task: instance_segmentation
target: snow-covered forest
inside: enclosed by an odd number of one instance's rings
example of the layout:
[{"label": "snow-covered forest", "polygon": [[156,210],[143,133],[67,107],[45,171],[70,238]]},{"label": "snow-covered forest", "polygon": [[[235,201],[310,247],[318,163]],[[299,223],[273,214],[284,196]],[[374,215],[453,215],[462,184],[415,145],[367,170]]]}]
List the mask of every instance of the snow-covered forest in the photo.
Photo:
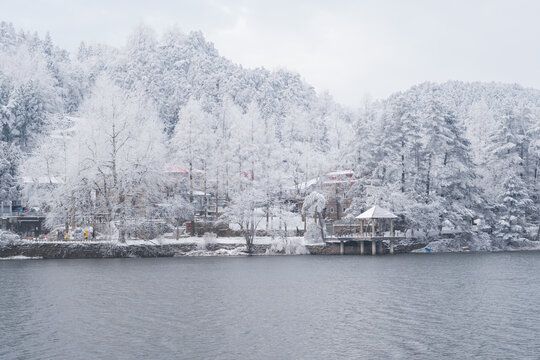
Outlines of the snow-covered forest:
[{"label": "snow-covered forest", "polygon": [[[279,219],[294,211],[294,197],[302,197],[302,184],[331,170],[354,170],[356,182],[347,195],[353,202],[344,215],[352,218],[375,203],[390,209],[401,217],[398,228],[426,233],[446,226],[465,231],[483,231],[506,241],[537,237],[540,200],[540,91],[509,84],[448,82],[442,84],[424,83],[380,101],[364,98],[360,109],[349,109],[335,102],[329,94],[319,94],[297,74],[284,70],[246,69],[222,57],[201,33],[172,30],[160,35],[143,25],[135,29],[121,48],[81,43],[77,53],[70,53],[54,45],[52,38],[15,29],[3,21],[0,26],[0,202],[26,198],[30,206],[45,211],[49,228],[100,226],[100,231],[114,233],[123,241],[128,231],[159,218],[173,219],[177,224],[194,218],[196,197],[203,217],[219,216],[222,220],[237,224],[249,244],[258,226],[273,218]],[[186,177],[173,176],[185,171]]]}]

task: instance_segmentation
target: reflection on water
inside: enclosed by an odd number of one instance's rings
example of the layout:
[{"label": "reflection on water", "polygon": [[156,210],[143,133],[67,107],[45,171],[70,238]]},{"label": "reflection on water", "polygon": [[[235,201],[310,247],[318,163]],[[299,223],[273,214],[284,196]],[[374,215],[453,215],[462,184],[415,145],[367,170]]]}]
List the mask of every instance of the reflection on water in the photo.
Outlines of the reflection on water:
[{"label": "reflection on water", "polygon": [[442,254],[369,257],[351,256],[320,256],[80,260],[18,260],[0,262],[0,359],[139,359],[254,359],[423,358],[538,358],[540,351],[540,252],[490,254]]}]

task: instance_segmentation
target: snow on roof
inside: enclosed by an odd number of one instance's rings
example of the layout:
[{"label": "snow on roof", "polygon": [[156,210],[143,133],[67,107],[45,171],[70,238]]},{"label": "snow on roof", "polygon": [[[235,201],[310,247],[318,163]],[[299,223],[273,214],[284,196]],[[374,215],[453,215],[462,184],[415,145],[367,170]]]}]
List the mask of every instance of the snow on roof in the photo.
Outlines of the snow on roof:
[{"label": "snow on roof", "polygon": [[[322,178],[317,177],[309,180],[305,182],[298,184],[298,190],[305,190],[315,185],[321,181],[322,186],[323,185],[351,184],[357,181],[354,177],[354,171],[350,170],[333,170],[324,174]],[[296,186],[293,186],[288,189],[293,190],[297,190]],[[335,178],[340,176],[348,176],[345,178]]]},{"label": "snow on roof", "polygon": [[332,170],[325,174],[328,175],[349,175],[354,174],[354,171],[352,170]]},{"label": "snow on roof", "polygon": [[[349,184],[355,183],[358,181],[355,179],[334,179],[332,180],[327,180],[322,182],[322,185],[330,185]],[[298,185],[298,189],[303,190],[308,189],[319,182],[319,178],[313,178],[313,179],[306,181],[308,182],[301,183]],[[293,186],[289,188],[292,190],[296,190],[296,186]]]},{"label": "snow on roof", "polygon": [[[298,189],[300,190],[303,190],[309,188],[314,185],[318,182],[318,178],[315,178],[303,183],[301,183],[298,185]],[[291,187],[294,189],[295,189],[295,187]]]},{"label": "snow on roof", "polygon": [[392,219],[393,218],[397,218],[397,216],[392,213],[388,210],[382,208],[378,206],[374,206],[355,218],[360,219],[369,219],[388,218]]}]

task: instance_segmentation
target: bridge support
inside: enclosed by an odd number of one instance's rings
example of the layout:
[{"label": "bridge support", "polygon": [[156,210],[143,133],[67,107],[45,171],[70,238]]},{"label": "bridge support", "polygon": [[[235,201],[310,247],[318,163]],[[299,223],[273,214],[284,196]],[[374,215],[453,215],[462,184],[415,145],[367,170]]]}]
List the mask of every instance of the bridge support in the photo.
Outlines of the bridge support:
[{"label": "bridge support", "polygon": [[340,255],[344,255],[344,241],[341,241],[340,244]]},{"label": "bridge support", "polygon": [[377,251],[377,241],[375,240],[373,240],[371,241],[372,245],[372,255],[376,255]]},{"label": "bridge support", "polygon": [[393,241],[390,241],[389,249],[389,253],[392,254],[394,254],[394,245]]},{"label": "bridge support", "polygon": [[363,255],[364,255],[365,250],[364,249],[364,241],[360,241],[360,254]]}]

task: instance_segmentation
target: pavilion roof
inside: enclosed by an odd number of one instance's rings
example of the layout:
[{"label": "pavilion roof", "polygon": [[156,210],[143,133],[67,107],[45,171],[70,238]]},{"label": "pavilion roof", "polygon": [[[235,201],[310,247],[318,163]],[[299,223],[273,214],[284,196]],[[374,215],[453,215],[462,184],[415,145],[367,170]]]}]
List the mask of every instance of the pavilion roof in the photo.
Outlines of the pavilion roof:
[{"label": "pavilion roof", "polygon": [[390,219],[397,218],[397,216],[392,213],[388,210],[380,207],[378,206],[373,206],[373,207],[364,212],[355,218],[360,219],[383,219],[387,218]]}]

